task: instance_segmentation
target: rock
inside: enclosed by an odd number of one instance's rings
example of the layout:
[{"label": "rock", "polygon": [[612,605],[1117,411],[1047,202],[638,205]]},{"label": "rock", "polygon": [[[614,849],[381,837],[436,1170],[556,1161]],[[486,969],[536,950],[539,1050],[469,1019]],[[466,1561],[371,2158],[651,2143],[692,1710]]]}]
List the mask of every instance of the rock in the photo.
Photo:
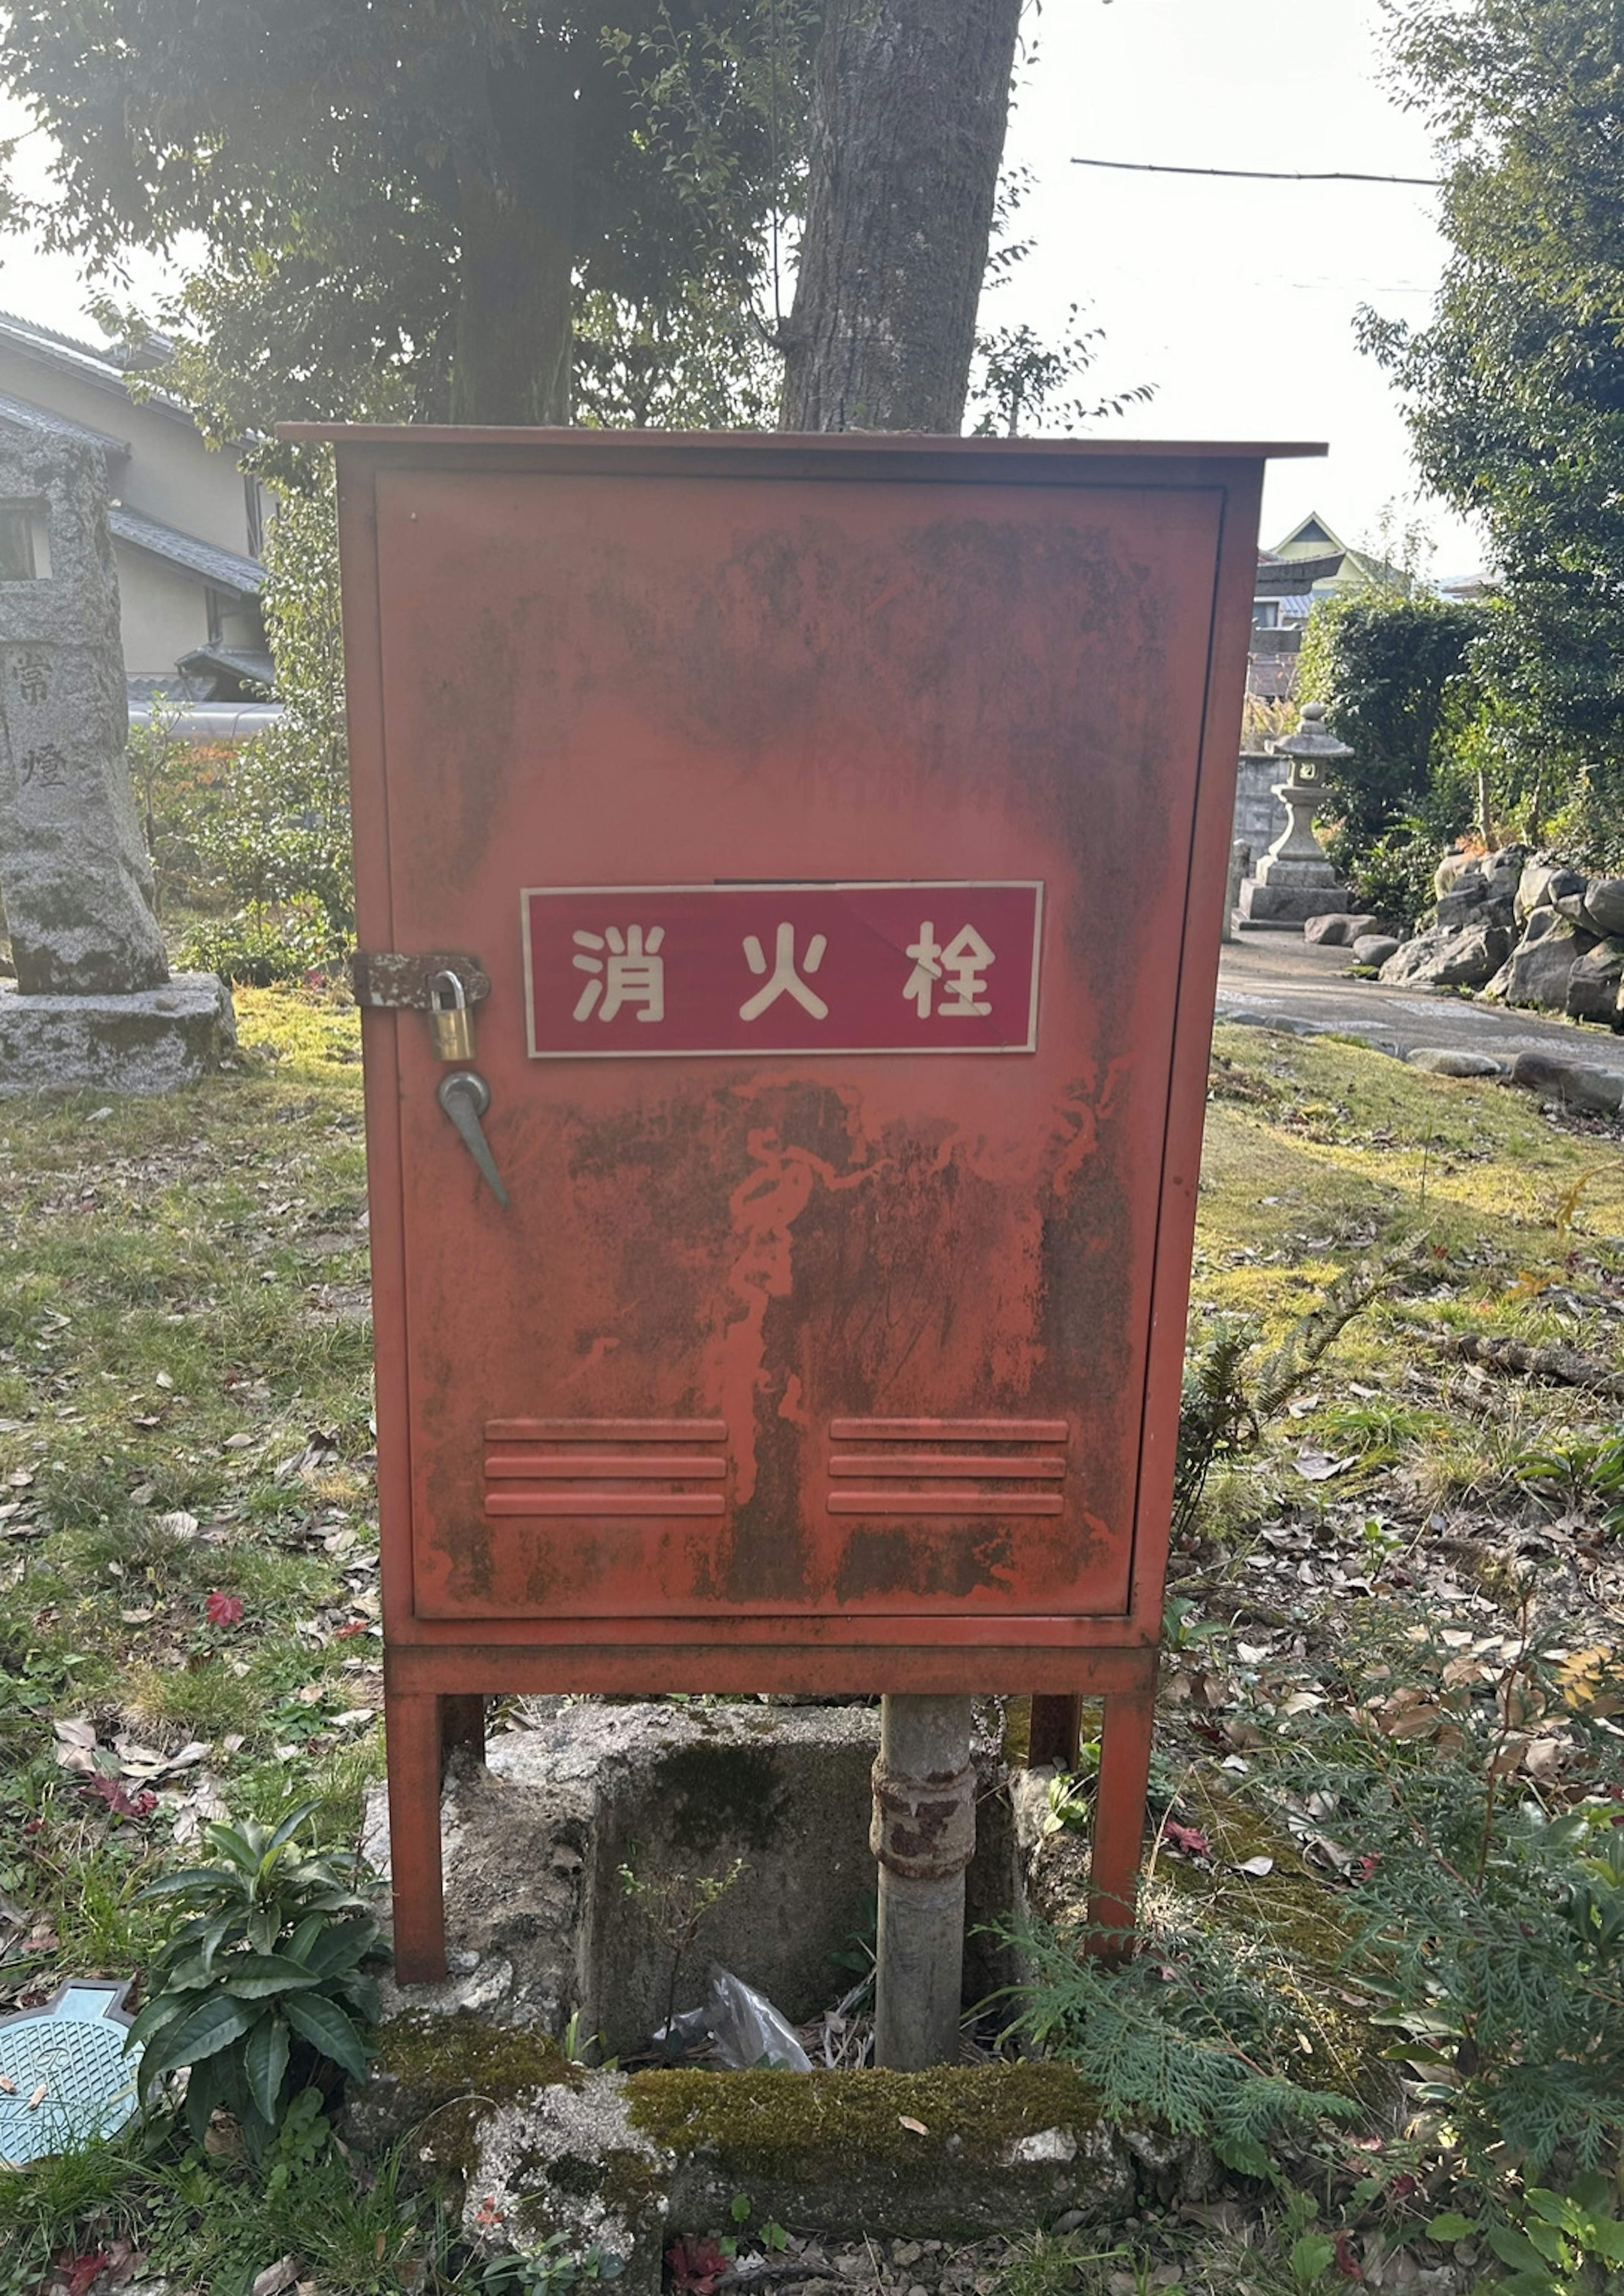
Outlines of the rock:
[{"label": "rock", "polygon": [[1582,890],[1585,881],[1578,873],[1564,865],[1530,859],[1521,871],[1515,897],[1516,921],[1522,922],[1538,910],[1552,904],[1556,898]]},{"label": "rock", "polygon": [[1313,885],[1268,884],[1251,878],[1242,887],[1240,911],[1243,921],[1255,927],[1295,930],[1309,919],[1326,913],[1347,914],[1348,887],[1341,884]]},{"label": "rock", "polygon": [[1510,932],[1504,927],[1484,923],[1451,933],[1431,931],[1407,943],[1382,964],[1380,977],[1384,981],[1442,987],[1478,987],[1485,984],[1505,960],[1510,947]]},{"label": "rock", "polygon": [[1437,903],[1434,921],[1437,928],[1444,931],[1456,931],[1478,920],[1478,915],[1488,898],[1488,887],[1480,876],[1462,880],[1454,890],[1439,897]]},{"label": "rock", "polygon": [[1460,852],[1452,852],[1444,856],[1434,873],[1433,887],[1435,896],[1440,898],[1453,891],[1463,878],[1479,872],[1481,857]]},{"label": "rock", "polygon": [[1620,985],[1624,980],[1624,939],[1606,939],[1575,960],[1569,976],[1566,1009],[1571,1017],[1604,1021],[1612,1024],[1618,1017]]},{"label": "rock", "polygon": [[563,2234],[577,2257],[595,2248],[619,2266],[628,2290],[657,2296],[676,2156],[661,2149],[633,2120],[626,2077],[616,2073],[583,2074],[578,2083],[555,2082],[489,2109],[476,2123],[462,2208],[462,2229],[479,2254],[531,2251],[550,2235]]},{"label": "rock", "polygon": [[1555,912],[1582,929],[1587,929],[1587,901],[1588,881],[1581,880],[1579,888],[1554,897],[1549,905]]},{"label": "rock", "polygon": [[1402,943],[1394,936],[1373,931],[1362,936],[1351,944],[1351,955],[1357,964],[1379,967],[1401,948]]},{"label": "rock", "polygon": [[1349,929],[1356,920],[1346,912],[1328,912],[1307,918],[1302,928],[1305,944],[1312,946],[1345,946],[1350,939]]},{"label": "rock", "polygon": [[229,991],[215,975],[185,974],[173,977],[160,988],[129,995],[28,996],[0,985],[0,1097],[89,1089],[140,1096],[158,1096],[191,1085],[214,1071],[236,1042],[234,1007]]},{"label": "rock", "polygon": [[1490,1056],[1449,1047],[1418,1047],[1412,1048],[1406,1056],[1407,1064],[1427,1073],[1455,1078],[1480,1078],[1497,1077],[1501,1072],[1501,1064]]},{"label": "rock", "polygon": [[1586,920],[1591,930],[1604,935],[1624,935],[1624,878],[1594,879],[1589,884],[1585,902]]},{"label": "rock", "polygon": [[1583,1112],[1616,1114],[1624,1102],[1624,1076],[1597,1065],[1568,1061],[1541,1052],[1525,1051],[1518,1054],[1510,1071],[1511,1083],[1559,1102],[1565,1109]]},{"label": "rock", "polygon": [[10,418],[0,422],[0,496],[39,504],[49,531],[48,571],[0,585],[0,877],[20,990],[24,996],[126,995],[164,987],[169,974],[126,758],[127,715],[116,574],[108,521],[104,458],[97,447]]},{"label": "rock", "polygon": [[1491,988],[1509,1004],[1565,1012],[1569,981],[1574,962],[1593,945],[1569,921],[1546,909],[1531,915],[1527,931]]}]

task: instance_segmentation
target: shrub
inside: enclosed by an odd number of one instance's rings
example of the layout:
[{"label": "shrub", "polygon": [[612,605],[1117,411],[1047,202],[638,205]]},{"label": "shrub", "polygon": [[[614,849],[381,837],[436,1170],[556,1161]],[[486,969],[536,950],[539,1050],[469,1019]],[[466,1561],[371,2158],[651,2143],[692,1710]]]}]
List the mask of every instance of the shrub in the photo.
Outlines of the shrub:
[{"label": "shrub", "polygon": [[260,987],[300,980],[332,967],[341,957],[342,943],[319,898],[308,891],[275,903],[252,904],[227,919],[195,922],[184,938],[179,960],[188,969],[214,972],[231,984]]},{"label": "shrub", "polygon": [[378,2017],[376,1986],[361,1966],[377,1950],[378,1928],[330,1856],[300,1852],[295,1840],[319,1805],[310,1801],[293,1809],[273,1832],[254,1823],[209,1824],[203,1836],[223,1862],[168,1875],[150,1885],[137,1902],[175,1901],[191,1913],[151,1964],[151,1996],[130,2031],[129,2044],[144,2044],[139,2079],[144,2102],[167,2074],[190,2067],[185,2110],[191,2131],[200,2142],[217,2107],[235,2114],[251,2147],[262,2147],[291,2097],[314,2084],[330,2086],[335,2073],[365,2074],[365,2031]]}]

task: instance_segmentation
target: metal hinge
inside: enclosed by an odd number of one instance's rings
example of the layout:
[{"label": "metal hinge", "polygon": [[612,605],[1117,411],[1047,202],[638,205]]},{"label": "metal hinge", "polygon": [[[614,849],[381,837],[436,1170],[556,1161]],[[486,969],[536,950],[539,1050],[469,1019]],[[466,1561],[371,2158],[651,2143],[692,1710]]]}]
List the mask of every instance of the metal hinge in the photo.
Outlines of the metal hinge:
[{"label": "metal hinge", "polygon": [[489,996],[492,981],[475,958],[464,954],[439,952],[412,955],[399,953],[357,950],[350,959],[351,978],[357,1004],[366,1008],[431,1012],[436,1009],[434,988],[438,980],[444,998],[444,976],[450,973],[460,982],[468,1005],[472,1005]]}]

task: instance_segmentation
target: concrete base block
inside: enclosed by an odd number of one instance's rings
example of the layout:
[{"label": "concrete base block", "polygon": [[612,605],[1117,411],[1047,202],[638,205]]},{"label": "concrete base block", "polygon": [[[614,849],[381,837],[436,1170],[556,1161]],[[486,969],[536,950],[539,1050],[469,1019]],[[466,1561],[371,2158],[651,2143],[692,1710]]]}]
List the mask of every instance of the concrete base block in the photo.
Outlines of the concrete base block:
[{"label": "concrete base block", "polygon": [[193,1085],[218,1067],[221,1058],[236,1046],[234,1014],[228,988],[214,974],[181,974],[160,987],[127,995],[30,996],[0,986],[0,1097],[87,1091],[141,1097],[159,1096]]},{"label": "concrete base block", "polygon": [[[1210,2157],[1196,2141],[1151,2130],[1118,2134],[1103,2126],[1097,2099],[1072,2066],[1038,2061],[941,2068],[930,2072],[594,2071],[565,2062],[543,2037],[501,2032],[473,2017],[440,2021],[407,2015],[383,2027],[370,2079],[346,2101],[345,2137],[372,2155],[405,2136],[412,2179],[436,2187],[480,2254],[525,2253],[560,2234],[576,2256],[597,2247],[619,2267],[627,2296],[660,2296],[661,2253],[675,2238],[732,2231],[732,2204],[741,2194],[751,2202],[750,2231],[772,2221],[844,2244],[876,2235],[963,2243],[1061,2218],[1098,2225],[1120,2222],[1139,2206],[1203,2199],[1212,2185]],[[803,2275],[809,2281],[852,2284],[851,2267]]]},{"label": "concrete base block", "polygon": [[1341,916],[1349,907],[1349,887],[1344,884],[1263,884],[1255,877],[1249,877],[1241,889],[1241,921],[1248,925],[1274,925],[1285,932],[1301,932],[1310,916]]},{"label": "concrete base block", "polygon": [[[498,2023],[562,2033],[571,2014],[614,2055],[643,2050],[670,2005],[680,2013],[702,2001],[712,1961],[759,1988],[795,2025],[833,2005],[853,1980],[830,1959],[872,1929],[877,1872],[868,1839],[880,1716],[875,1707],[644,1704],[595,1701],[534,1702],[531,1726],[493,1736],[487,1767],[448,1778],[442,1806],[449,1980],[439,1988],[384,1988],[386,2013],[472,2011]],[[1013,1833],[996,1748],[978,1747],[977,1855],[967,1877],[965,2001],[974,2003],[1010,1979],[1013,1966],[978,1929],[1009,1918],[1020,1904]],[[700,1922],[693,1946],[675,1969],[669,1932],[698,1876],[726,1877],[742,1861],[742,1871]],[[381,1788],[370,1798],[362,1848],[375,1868],[388,1870],[387,1811]]]},{"label": "concrete base block", "polygon": [[1349,911],[1350,895],[1349,887],[1335,882],[1310,886],[1264,883],[1254,878],[1242,887],[1240,914],[1244,924],[1300,931],[1308,919],[1323,914],[1344,914]]}]

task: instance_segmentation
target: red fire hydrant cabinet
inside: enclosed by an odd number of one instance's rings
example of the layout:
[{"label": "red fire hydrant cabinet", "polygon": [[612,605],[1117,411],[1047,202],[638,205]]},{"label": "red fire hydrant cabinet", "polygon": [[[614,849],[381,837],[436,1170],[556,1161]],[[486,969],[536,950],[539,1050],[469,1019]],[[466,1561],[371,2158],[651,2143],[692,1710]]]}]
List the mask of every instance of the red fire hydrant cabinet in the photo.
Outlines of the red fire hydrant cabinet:
[{"label": "red fire hydrant cabinet", "polygon": [[1084,1692],[1105,1701],[1094,1911],[1107,1928],[1131,1922],[1161,1614],[1208,1050],[1266,447],[351,429],[338,442],[373,1253],[389,1756],[399,1975],[444,1972],[438,1805],[442,1748],[499,1691]]}]

